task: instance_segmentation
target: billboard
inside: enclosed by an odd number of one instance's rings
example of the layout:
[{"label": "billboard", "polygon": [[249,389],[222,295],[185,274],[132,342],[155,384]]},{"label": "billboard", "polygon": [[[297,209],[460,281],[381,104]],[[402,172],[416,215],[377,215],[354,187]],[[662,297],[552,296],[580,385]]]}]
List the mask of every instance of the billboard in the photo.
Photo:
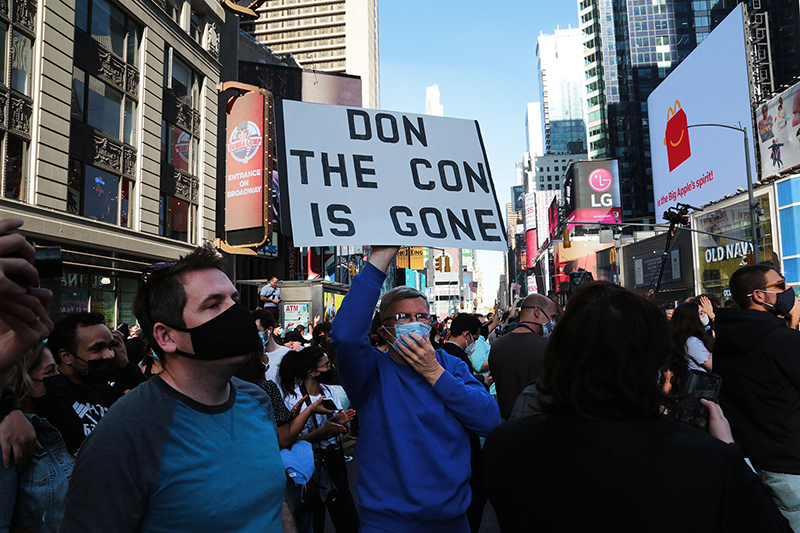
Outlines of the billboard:
[{"label": "billboard", "polygon": [[[294,246],[386,244],[484,249],[507,251],[503,214],[499,206],[478,124],[474,121],[283,100],[276,102],[276,117],[280,134],[278,138],[282,201],[281,210],[282,230],[291,232]],[[284,222],[291,220],[290,229]]]},{"label": "billboard", "polygon": [[549,234],[551,242],[556,240],[560,240],[560,236],[558,234],[560,226],[559,213],[559,198],[555,197],[548,208],[548,220]]},{"label": "billboard", "polygon": [[252,91],[232,98],[228,105],[226,136],[226,179],[225,230],[227,243],[231,245],[263,245],[271,235],[272,165],[270,145],[273,138],[269,129],[271,122],[268,118],[271,96],[265,91]]},{"label": "billboard", "polygon": [[533,229],[526,232],[526,239],[527,259],[525,267],[528,269],[534,268],[534,261],[536,257],[538,249],[537,233],[537,229]]},{"label": "billboard", "polygon": [[772,99],[755,111],[758,129],[756,140],[761,156],[761,179],[766,178],[800,165],[800,82]]},{"label": "billboard", "polygon": [[[534,229],[537,227],[536,214],[536,206],[535,193],[526,193],[524,200],[524,226],[526,231]],[[536,247],[538,250],[538,245]]]},{"label": "billboard", "polygon": [[523,185],[512,186],[512,192],[513,210],[516,212],[522,211],[524,208],[524,199],[525,195]]},{"label": "billboard", "polygon": [[565,182],[565,195],[568,229],[572,229],[577,223],[584,222],[610,223],[621,222],[621,201],[619,181],[618,161],[614,159],[600,160],[575,161],[569,166]]},{"label": "billboard", "polygon": [[560,197],[560,191],[536,191],[531,194],[535,194],[536,214],[537,228],[540,228],[537,232],[538,247],[537,250],[541,248],[548,239],[550,235],[549,228],[549,206],[551,205],[553,198]]},{"label": "billboard", "polygon": [[[655,204],[658,212],[680,203],[701,207],[747,185],[746,159],[742,132],[723,127],[744,128],[749,138],[754,139],[753,134],[742,5],[740,3],[651,94],[647,101]],[[749,157],[753,180],[757,177],[751,143]],[[702,123],[710,126],[691,127]]]}]

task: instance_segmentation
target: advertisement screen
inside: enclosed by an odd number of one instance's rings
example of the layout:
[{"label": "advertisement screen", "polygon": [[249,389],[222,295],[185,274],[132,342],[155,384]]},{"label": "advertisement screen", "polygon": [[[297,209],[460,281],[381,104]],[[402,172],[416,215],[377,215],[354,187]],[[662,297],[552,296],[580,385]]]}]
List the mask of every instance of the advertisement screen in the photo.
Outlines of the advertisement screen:
[{"label": "advertisement screen", "polygon": [[618,160],[594,160],[592,161],[577,161],[572,163],[565,181],[568,230],[581,223],[612,223],[621,221],[621,202],[619,182]]},{"label": "advertisement screen", "polygon": [[524,225],[526,230],[534,229],[537,227],[536,218],[536,206],[535,193],[526,193],[524,200]]},{"label": "advertisement screen", "polygon": [[548,209],[549,233],[551,241],[553,241],[559,238],[557,234],[559,229],[559,202],[558,198],[554,198]]},{"label": "advertisement screen", "polygon": [[535,260],[538,248],[537,231],[535,229],[526,231],[526,248],[528,252],[527,257],[526,265],[525,266],[529,269],[534,267],[534,260]]},{"label": "advertisement screen", "polygon": [[648,108],[655,206],[658,214],[679,203],[701,207],[747,186],[747,174],[743,132],[731,128],[745,128],[750,142],[750,161],[753,181],[757,179],[753,153],[754,145],[742,8],[740,3],[651,94],[647,103]]},{"label": "advertisement screen", "polygon": [[761,158],[761,177],[766,178],[800,165],[800,82],[791,87],[756,110],[756,118],[758,130],[755,141],[759,147]]},{"label": "advertisement screen", "polygon": [[514,211],[522,211],[524,207],[524,199],[525,195],[523,186],[519,185],[519,186],[512,186],[513,207]]},{"label": "advertisement screen", "polygon": [[227,231],[259,227],[264,225],[264,173],[265,167],[264,144],[264,95],[258,92],[251,92],[236,99],[227,117],[226,184],[226,202],[225,225]]}]

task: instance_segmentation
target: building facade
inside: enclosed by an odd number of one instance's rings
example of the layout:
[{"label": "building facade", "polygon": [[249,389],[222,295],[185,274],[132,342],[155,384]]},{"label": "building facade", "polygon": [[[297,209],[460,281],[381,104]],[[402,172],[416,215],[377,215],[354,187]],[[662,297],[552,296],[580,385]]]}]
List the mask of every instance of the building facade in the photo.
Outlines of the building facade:
[{"label": "building facade", "polygon": [[567,152],[567,144],[574,141],[585,139],[586,127],[585,119],[584,80],[582,53],[582,39],[580,29],[568,29],[556,29],[553,35],[540,34],[538,38],[537,51],[539,76],[542,94],[542,113],[544,129],[544,144],[545,152]]},{"label": "building facade", "polygon": [[256,10],[259,15],[258,20],[242,22],[242,28],[278,54],[291,53],[302,67],[325,72],[344,73],[362,77],[362,102],[364,107],[379,109],[378,0],[267,0]]},{"label": "building facade", "polygon": [[21,217],[25,223],[20,232],[40,245],[61,246],[64,272],[60,279],[45,280],[42,285],[54,290],[53,315],[82,310],[102,311],[109,325],[135,322],[130,309],[143,265],[173,259],[215,236],[217,88],[220,73],[218,27],[225,15],[218,3],[208,0],[138,0],[118,3],[114,0],[74,0],[44,4],[23,0],[0,4],[0,28],[4,65],[0,82],[0,133],[3,149],[3,196],[0,200],[0,217]]}]

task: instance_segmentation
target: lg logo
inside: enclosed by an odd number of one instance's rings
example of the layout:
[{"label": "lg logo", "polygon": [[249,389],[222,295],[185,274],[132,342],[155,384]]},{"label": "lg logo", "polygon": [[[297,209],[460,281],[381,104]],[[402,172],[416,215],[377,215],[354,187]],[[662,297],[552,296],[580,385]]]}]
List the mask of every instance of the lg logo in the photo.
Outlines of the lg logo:
[{"label": "lg logo", "polygon": [[[591,207],[609,207],[613,206],[613,201],[612,194],[607,192],[611,187],[613,183],[613,176],[608,170],[599,168],[592,171],[588,177],[588,183],[592,190],[598,193],[604,193],[598,195],[591,193]],[[599,201],[597,197],[599,195]]]}]

